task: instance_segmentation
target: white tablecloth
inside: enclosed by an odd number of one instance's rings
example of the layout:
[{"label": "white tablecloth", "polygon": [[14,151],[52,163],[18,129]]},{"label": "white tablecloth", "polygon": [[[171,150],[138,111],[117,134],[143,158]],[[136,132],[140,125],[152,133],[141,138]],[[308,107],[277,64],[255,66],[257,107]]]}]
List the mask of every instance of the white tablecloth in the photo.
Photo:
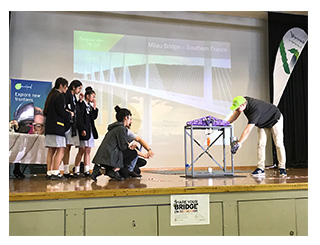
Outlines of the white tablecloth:
[{"label": "white tablecloth", "polygon": [[44,145],[45,139],[44,135],[33,134],[29,134],[13,133],[9,132],[9,163],[13,163],[36,164],[46,164],[47,150]]}]

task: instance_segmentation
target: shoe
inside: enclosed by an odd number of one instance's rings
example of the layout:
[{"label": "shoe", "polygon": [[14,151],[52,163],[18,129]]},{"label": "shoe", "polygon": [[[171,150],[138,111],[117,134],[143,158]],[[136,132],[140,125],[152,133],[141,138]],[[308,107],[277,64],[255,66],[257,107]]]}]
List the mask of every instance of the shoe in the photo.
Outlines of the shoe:
[{"label": "shoe", "polygon": [[90,172],[88,171],[89,172],[84,172],[84,177],[90,177]]},{"label": "shoe", "polygon": [[79,172],[75,173],[73,173],[73,176],[76,178],[80,178],[81,177],[81,173]]},{"label": "shoe", "polygon": [[105,173],[111,178],[113,178],[119,181],[125,180],[123,179],[125,178],[121,177],[122,176],[118,173],[120,172],[116,172],[112,170],[109,170]]},{"label": "shoe", "polygon": [[47,175],[46,173],[46,178],[47,180],[51,180],[52,175]]},{"label": "shoe", "polygon": [[143,177],[141,175],[133,171],[129,171],[129,176],[133,178],[138,177]]},{"label": "shoe", "polygon": [[260,176],[265,176],[265,171],[259,168],[256,169],[256,170],[251,173],[251,174],[253,177]]},{"label": "shoe", "polygon": [[67,173],[69,174],[63,174],[64,177],[68,179],[73,178],[77,178],[79,177],[71,173]]},{"label": "shoe", "polygon": [[93,169],[93,171],[90,177],[91,177],[92,180],[97,181],[97,177],[101,175],[102,175],[100,171],[101,167],[96,164],[95,165]]},{"label": "shoe", "polygon": [[60,174],[62,173],[60,173],[56,175],[52,174],[51,176],[51,180],[65,180],[66,178],[65,177]]},{"label": "shoe", "polygon": [[280,167],[279,172],[280,176],[287,176],[286,170],[281,168]]}]

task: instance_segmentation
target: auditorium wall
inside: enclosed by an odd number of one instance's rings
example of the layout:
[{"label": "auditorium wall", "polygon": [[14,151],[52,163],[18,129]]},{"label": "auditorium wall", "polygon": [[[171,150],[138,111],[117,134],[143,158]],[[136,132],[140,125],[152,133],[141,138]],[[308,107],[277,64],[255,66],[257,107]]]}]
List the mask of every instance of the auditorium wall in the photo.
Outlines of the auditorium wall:
[{"label": "auditorium wall", "polygon": [[[100,138],[95,142],[96,146],[92,151],[92,157],[104,136],[108,124],[115,120],[113,107],[117,105],[129,108],[133,114],[132,130],[148,142],[156,155],[148,163],[148,168],[184,167],[184,159],[183,128],[186,121],[209,115],[225,119],[231,112],[227,110],[231,106],[232,98],[238,95],[245,95],[269,101],[267,31],[267,20],[191,12],[26,12],[20,11],[11,13],[10,28],[10,69],[9,74],[10,78],[46,81],[53,81],[60,76],[67,78],[70,82],[76,78],[81,80],[85,86],[91,85],[96,92],[97,105],[101,113],[96,123]],[[88,68],[83,73],[77,70],[77,58],[74,39],[75,31],[126,35],[129,38],[136,39],[140,37],[155,38],[164,42],[185,43],[189,41],[195,45],[187,47],[193,51],[204,52],[205,47],[197,44],[198,42],[210,45],[223,45],[227,51],[226,57],[218,58],[218,64],[207,67],[206,62],[214,62],[213,58],[192,59],[192,63],[203,62],[203,66],[187,64],[187,59],[180,59],[173,65],[168,64],[171,50],[167,50],[166,56],[157,56],[158,61],[162,57],[164,62],[155,64],[149,60],[144,64],[130,66],[114,67],[108,71],[102,67]],[[241,149],[235,156],[235,166],[256,166],[256,157],[257,133],[254,129],[250,136]],[[181,101],[190,98],[203,102],[206,95],[221,104],[222,110],[210,111],[211,102],[203,105]],[[234,125],[234,133],[238,138],[248,122],[243,114]],[[212,148],[212,154],[218,162],[222,161],[222,145]],[[197,166],[216,166],[206,155],[197,162]],[[266,165],[272,165],[271,143],[269,136]],[[197,135],[199,141],[205,145],[206,137],[203,131]],[[202,83],[203,70],[212,77]],[[183,49],[183,46],[166,45],[166,49]],[[72,166],[76,150],[72,148],[71,161]],[[195,145],[195,156],[201,151]],[[146,73],[150,75],[147,84],[145,80]],[[213,103],[212,108],[219,108]],[[158,47],[153,43],[152,49]],[[227,62],[222,64],[221,60]]]}]

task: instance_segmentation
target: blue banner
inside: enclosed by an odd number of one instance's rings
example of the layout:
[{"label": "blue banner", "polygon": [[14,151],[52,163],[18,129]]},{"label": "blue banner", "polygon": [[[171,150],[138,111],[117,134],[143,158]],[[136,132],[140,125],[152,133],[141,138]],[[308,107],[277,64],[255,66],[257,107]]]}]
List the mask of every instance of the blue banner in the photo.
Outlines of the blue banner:
[{"label": "blue banner", "polygon": [[10,120],[16,120],[19,122],[26,120],[28,121],[33,120],[34,113],[32,110],[40,108],[42,110],[44,106],[46,98],[52,87],[52,82],[39,81],[25,80],[15,79],[11,79],[11,89]]}]

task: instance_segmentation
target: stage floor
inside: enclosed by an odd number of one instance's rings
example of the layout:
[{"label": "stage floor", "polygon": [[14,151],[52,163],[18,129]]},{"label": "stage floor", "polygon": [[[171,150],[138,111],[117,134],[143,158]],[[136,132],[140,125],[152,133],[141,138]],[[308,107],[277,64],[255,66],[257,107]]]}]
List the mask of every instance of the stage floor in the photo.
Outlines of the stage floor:
[{"label": "stage floor", "polygon": [[235,170],[235,177],[187,178],[184,177],[184,171],[154,170],[145,170],[142,172],[143,178],[132,178],[121,181],[115,181],[104,175],[99,177],[96,183],[90,178],[82,178],[59,181],[46,180],[44,175],[32,176],[28,175],[23,179],[9,179],[9,201],[37,200],[58,199],[82,198],[123,196],[154,195],[181,194],[204,193],[222,192],[255,191],[287,190],[308,189],[308,169],[287,169],[288,177],[280,177],[278,169],[266,169],[266,177],[252,177],[250,173],[255,169],[250,170]]}]

